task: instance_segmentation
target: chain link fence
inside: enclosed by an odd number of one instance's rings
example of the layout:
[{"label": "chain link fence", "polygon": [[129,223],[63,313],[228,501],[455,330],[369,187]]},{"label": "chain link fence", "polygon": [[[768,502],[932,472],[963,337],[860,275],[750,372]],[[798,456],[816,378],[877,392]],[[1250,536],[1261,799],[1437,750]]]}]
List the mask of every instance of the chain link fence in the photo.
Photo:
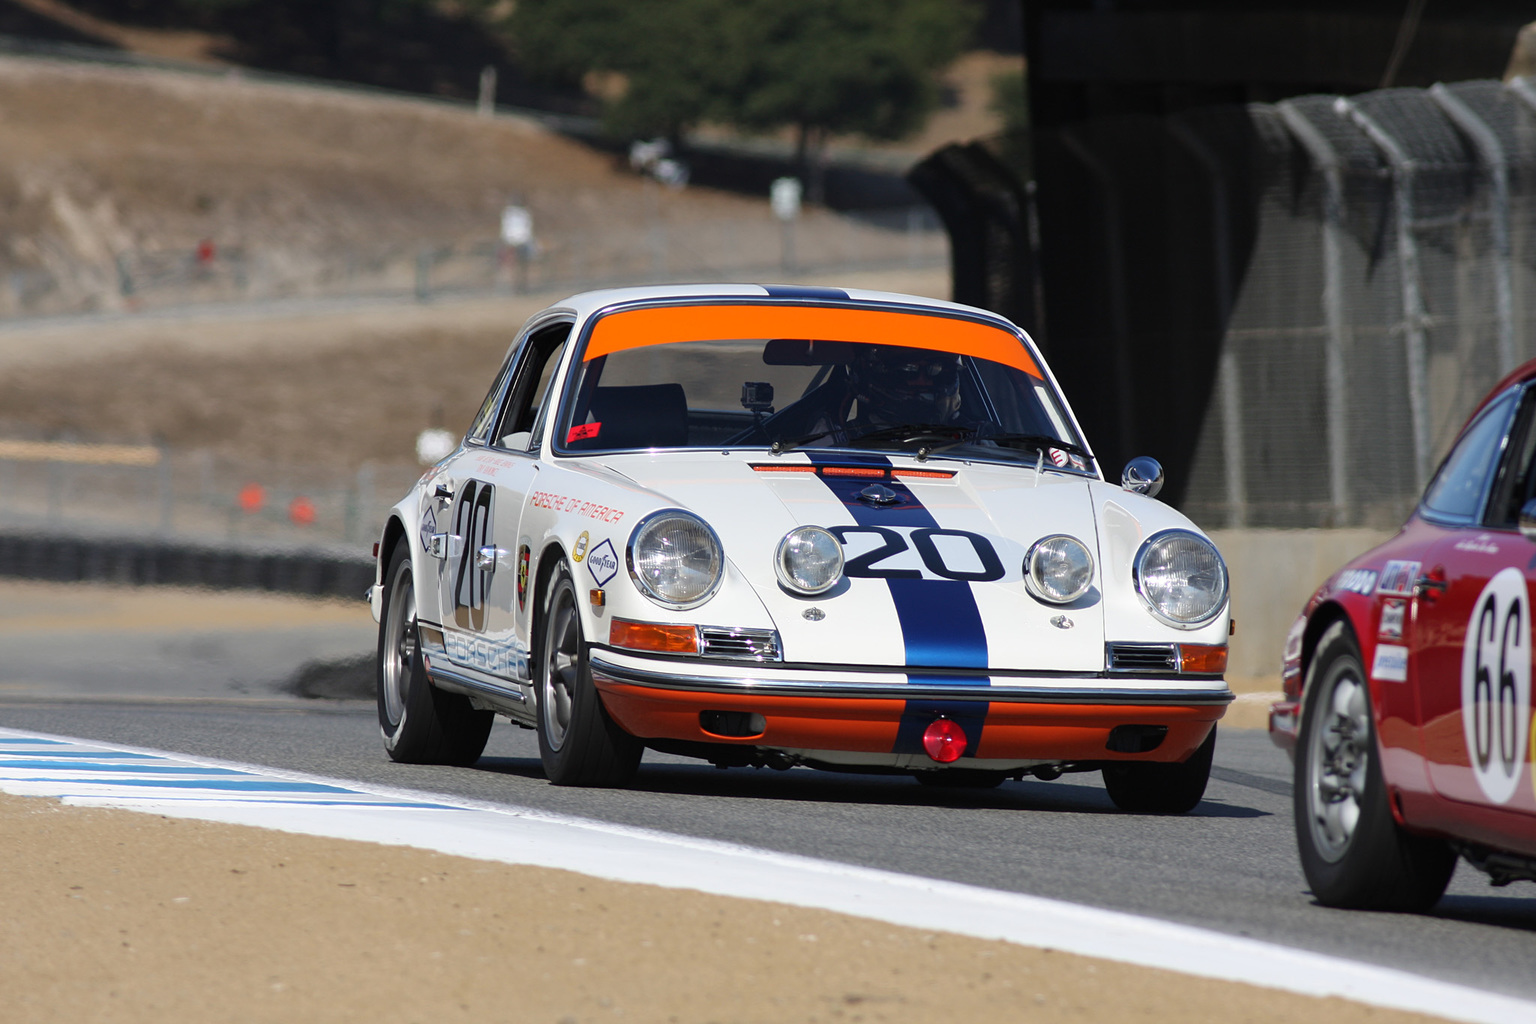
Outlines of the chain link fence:
[{"label": "chain link fence", "polygon": [[[1536,82],[1515,79],[1385,90],[1350,97],[1308,96],[1271,104],[1079,123],[1024,140],[1041,237],[1009,261],[1043,285],[1033,325],[1109,471],[1134,454],[1154,454],[1169,467],[1170,498],[1205,527],[1390,527],[1405,518],[1474,405],[1501,376],[1536,353]],[[1006,161],[1008,140],[996,140],[989,151]]]},{"label": "chain link fence", "polygon": [[349,474],[224,459],[203,451],[178,453],[150,446],[72,444],[63,442],[0,441],[0,533],[150,538],[239,549],[367,551],[380,532],[389,504],[407,491],[422,470],[420,466],[365,464]]},{"label": "chain link fence", "polygon": [[662,218],[538,238],[528,245],[512,246],[490,238],[441,243],[423,242],[305,252],[207,243],[185,248],[123,251],[109,268],[91,265],[17,269],[0,277],[0,316],[32,316],[216,302],[322,297],[341,298],[410,294],[422,300],[443,294],[516,293],[653,282],[754,279],[806,272],[937,267],[948,261],[948,240],[932,210],[923,205],[842,215],[818,209],[789,224],[773,219],[765,202],[762,216],[669,223]]}]

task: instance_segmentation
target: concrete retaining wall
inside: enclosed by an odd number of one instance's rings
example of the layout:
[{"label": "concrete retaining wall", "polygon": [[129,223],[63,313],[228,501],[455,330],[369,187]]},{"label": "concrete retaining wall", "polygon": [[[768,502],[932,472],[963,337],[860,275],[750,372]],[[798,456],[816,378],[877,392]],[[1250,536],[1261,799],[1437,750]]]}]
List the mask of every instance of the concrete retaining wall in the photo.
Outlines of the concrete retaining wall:
[{"label": "concrete retaining wall", "polygon": [[1285,635],[1315,589],[1345,562],[1391,537],[1395,532],[1357,529],[1319,530],[1252,529],[1209,531],[1227,563],[1231,580],[1231,604],[1237,630],[1231,641],[1228,674],[1233,681],[1271,677],[1277,690]]}]

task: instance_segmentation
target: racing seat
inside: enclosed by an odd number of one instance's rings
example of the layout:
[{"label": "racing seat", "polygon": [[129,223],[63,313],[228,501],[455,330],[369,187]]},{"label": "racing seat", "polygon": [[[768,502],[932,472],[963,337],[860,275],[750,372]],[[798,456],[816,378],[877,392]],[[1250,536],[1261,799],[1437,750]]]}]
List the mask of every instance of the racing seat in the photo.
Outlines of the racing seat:
[{"label": "racing seat", "polygon": [[590,446],[598,449],[621,448],[679,447],[688,444],[688,413],[685,393],[681,383],[649,385],[598,387],[594,390],[591,403],[591,419],[601,424],[599,435],[593,438]]}]

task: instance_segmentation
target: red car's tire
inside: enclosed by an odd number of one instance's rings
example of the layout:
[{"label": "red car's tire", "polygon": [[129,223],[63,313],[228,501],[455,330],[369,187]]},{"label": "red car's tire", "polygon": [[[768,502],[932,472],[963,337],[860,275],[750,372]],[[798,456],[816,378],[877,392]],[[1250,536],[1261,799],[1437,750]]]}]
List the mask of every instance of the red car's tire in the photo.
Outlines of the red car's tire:
[{"label": "red car's tire", "polygon": [[1294,794],[1295,828],[1303,871],[1317,901],[1327,906],[1409,911],[1426,910],[1441,899],[1456,864],[1456,854],[1445,841],[1411,834],[1397,824],[1389,807],[1367,678],[1356,639],[1343,621],[1333,623],[1321,637],[1307,675],[1296,755]]}]

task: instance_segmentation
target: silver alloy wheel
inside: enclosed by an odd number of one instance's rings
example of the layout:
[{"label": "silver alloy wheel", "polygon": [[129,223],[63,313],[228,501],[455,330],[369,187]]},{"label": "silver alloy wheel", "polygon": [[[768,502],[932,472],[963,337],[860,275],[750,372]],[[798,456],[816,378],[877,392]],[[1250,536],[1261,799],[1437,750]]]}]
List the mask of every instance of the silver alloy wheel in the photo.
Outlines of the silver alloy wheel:
[{"label": "silver alloy wheel", "polygon": [[1344,663],[1337,674],[1327,680],[1331,690],[1318,696],[1327,701],[1316,722],[1306,754],[1310,767],[1307,800],[1308,822],[1317,853],[1330,862],[1337,862],[1347,853],[1362,813],[1369,762],[1371,738],[1368,695],[1354,663]]},{"label": "silver alloy wheel", "polygon": [[571,590],[567,586],[556,589],[545,646],[545,665],[540,682],[539,705],[545,728],[545,739],[551,750],[558,751],[563,745],[572,718],[572,706],[580,669],[580,626]]},{"label": "silver alloy wheel", "polygon": [[390,584],[386,655],[383,666],[383,694],[387,716],[391,723],[398,724],[403,717],[416,655],[418,639],[416,605],[410,560],[402,560]]}]

